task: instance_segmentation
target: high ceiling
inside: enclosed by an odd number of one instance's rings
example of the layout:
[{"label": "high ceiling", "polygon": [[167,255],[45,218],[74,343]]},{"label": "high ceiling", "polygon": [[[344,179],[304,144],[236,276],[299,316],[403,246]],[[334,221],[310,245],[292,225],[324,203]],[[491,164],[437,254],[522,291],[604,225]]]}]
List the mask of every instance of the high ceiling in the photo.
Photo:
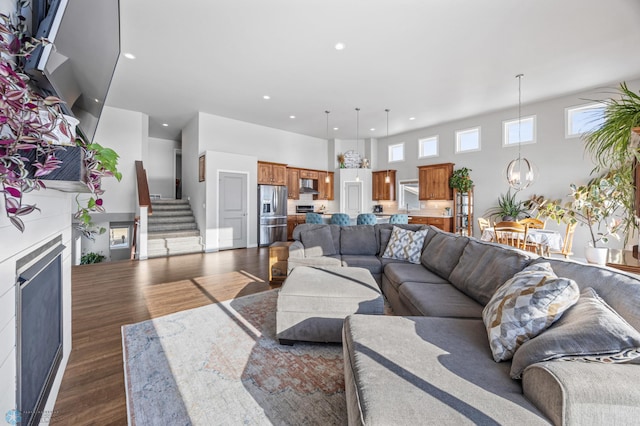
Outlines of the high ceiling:
[{"label": "high ceiling", "polygon": [[[621,81],[640,78],[640,0],[547,0],[525,1],[503,0],[195,0],[184,2],[161,0],[121,0],[121,52],[134,54],[136,59],[120,59],[106,104],[149,114],[151,136],[178,140],[181,129],[198,111],[325,139],[326,133],[325,110],[330,110],[330,138],[349,139],[356,138],[356,107],[360,108],[359,138],[382,137],[387,133],[385,108],[390,108],[389,133],[393,134],[517,105],[517,73],[523,73],[522,96],[525,103],[601,86],[612,87]],[[342,51],[334,48],[339,41],[347,46]]]}]

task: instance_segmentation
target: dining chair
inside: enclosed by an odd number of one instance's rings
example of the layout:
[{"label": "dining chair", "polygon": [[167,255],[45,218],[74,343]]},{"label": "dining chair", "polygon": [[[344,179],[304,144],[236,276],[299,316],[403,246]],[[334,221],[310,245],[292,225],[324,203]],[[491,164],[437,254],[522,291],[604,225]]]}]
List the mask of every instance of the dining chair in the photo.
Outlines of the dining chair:
[{"label": "dining chair", "polygon": [[406,214],[394,214],[390,216],[389,223],[391,224],[408,224],[408,215]]},{"label": "dining chair", "polygon": [[482,217],[478,217],[477,219],[479,227],[480,233],[481,234],[483,233],[485,229],[491,226],[490,221]]},{"label": "dining chair", "polygon": [[525,218],[518,221],[518,223],[524,224],[528,225],[529,230],[530,229],[544,229],[546,224],[547,223],[543,221],[536,218]]},{"label": "dining chair", "polygon": [[305,222],[311,224],[321,224],[323,223],[321,215],[317,213],[306,213]]},{"label": "dining chair", "polygon": [[349,226],[351,223],[349,215],[345,213],[336,213],[331,215],[330,224],[334,224],[342,226]]},{"label": "dining chair", "polygon": [[512,221],[503,221],[495,224],[494,227],[494,241],[500,244],[508,245],[525,251],[527,243],[527,238],[528,226]]},{"label": "dining chair", "polygon": [[571,223],[567,224],[564,238],[562,248],[560,251],[556,250],[551,250],[547,249],[545,255],[556,254],[560,254],[567,258],[572,255],[573,255],[572,250],[572,246],[574,234],[577,225],[577,221],[576,223]]},{"label": "dining chair", "polygon": [[356,224],[359,225],[373,225],[377,224],[377,220],[376,216],[372,213],[362,213],[357,216],[356,220]]}]

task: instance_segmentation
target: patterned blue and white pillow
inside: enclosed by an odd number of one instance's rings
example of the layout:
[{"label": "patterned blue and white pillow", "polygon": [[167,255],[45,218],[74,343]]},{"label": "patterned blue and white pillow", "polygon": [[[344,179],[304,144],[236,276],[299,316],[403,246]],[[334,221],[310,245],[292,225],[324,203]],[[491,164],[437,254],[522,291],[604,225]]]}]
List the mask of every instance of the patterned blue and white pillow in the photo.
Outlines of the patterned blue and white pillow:
[{"label": "patterned blue and white pillow", "polygon": [[405,260],[416,264],[420,264],[420,258],[424,242],[428,229],[416,231],[408,230],[394,226],[392,232],[391,236],[382,257],[394,259]]},{"label": "patterned blue and white pillow", "polygon": [[541,333],[562,316],[562,314],[577,302],[580,295],[580,291],[575,281],[565,278],[561,278],[556,275],[548,262],[544,262],[529,266],[517,273],[497,290],[484,308],[482,314],[484,323],[486,327],[493,357],[496,362],[509,360],[522,344]]}]

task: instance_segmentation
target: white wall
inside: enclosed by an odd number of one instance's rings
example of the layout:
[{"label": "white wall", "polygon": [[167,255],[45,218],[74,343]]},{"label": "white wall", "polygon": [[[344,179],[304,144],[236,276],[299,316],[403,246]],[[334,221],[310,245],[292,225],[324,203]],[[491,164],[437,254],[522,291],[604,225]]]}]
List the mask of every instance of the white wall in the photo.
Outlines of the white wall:
[{"label": "white wall", "polygon": [[136,211],[137,205],[137,189],[134,160],[144,160],[148,144],[148,116],[142,113],[105,106],[93,141],[114,150],[120,155],[118,168],[122,175],[122,179],[119,183],[115,178],[107,178],[103,180],[103,187],[106,191],[103,197],[104,206],[108,213],[132,213]]},{"label": "white wall", "polygon": [[205,152],[201,148],[199,126],[200,116],[196,115],[182,130],[182,178],[183,176],[182,198],[189,200],[198,228],[204,240],[207,231],[206,220],[205,201],[206,179],[204,183],[198,181],[198,157]]},{"label": "white wall", "polygon": [[[248,224],[249,238],[249,247],[257,246],[257,160],[269,161],[287,164],[298,167],[325,170],[328,165],[328,144],[325,140],[203,113],[199,113],[183,130],[182,144],[183,178],[183,198],[189,197],[199,229],[204,237],[207,250],[217,250],[217,176],[220,171],[230,171],[249,172],[249,197],[250,203]],[[198,155],[207,152],[206,182],[198,182]]]},{"label": "white wall", "polygon": [[[105,192],[102,196],[105,213],[92,213],[92,218],[97,227],[103,227],[107,230],[106,234],[98,235],[94,242],[82,236],[81,240],[81,253],[94,252],[104,254],[110,261],[109,244],[109,223],[114,215],[121,218],[123,214],[133,217],[137,210],[138,201],[137,194],[137,181],[135,171],[135,160],[144,160],[148,150],[149,139],[148,134],[148,116],[142,113],[111,107],[105,106],[94,138],[94,142],[114,150],[119,155],[118,170],[123,174],[120,182],[113,177],[103,178],[102,183]],[[79,194],[79,200],[87,200],[91,194]]]},{"label": "white wall", "polygon": [[206,251],[216,251],[221,248],[219,238],[219,196],[218,185],[220,172],[226,172],[247,174],[248,188],[247,237],[247,247],[257,247],[257,230],[258,226],[257,207],[257,157],[250,155],[233,154],[211,151],[206,151],[206,224],[205,243]]},{"label": "white wall", "polygon": [[199,113],[200,144],[202,151],[206,150],[256,156],[260,161],[268,161],[288,164],[297,167],[323,170],[327,168],[327,140],[307,136],[245,122],[203,113]]},{"label": "white wall", "polygon": [[[517,147],[502,148],[502,121],[518,117],[517,107],[506,110],[489,113],[389,137],[378,141],[378,169],[397,169],[397,180],[417,178],[417,166],[447,162],[455,162],[455,168],[466,167],[472,169],[471,175],[475,185],[475,216],[481,216],[489,208],[496,205],[497,197],[508,190],[505,174],[506,165],[519,154]],[[522,156],[534,162],[539,171],[538,178],[532,186],[518,194],[518,199],[527,199],[534,193],[553,199],[565,197],[569,192],[569,183],[587,183],[594,165],[589,156],[584,151],[583,141],[579,138],[565,139],[564,118],[565,108],[587,103],[591,100],[605,99],[611,91],[599,89],[522,106],[522,116],[537,115],[537,144],[521,146]],[[481,152],[455,154],[455,131],[481,125]],[[439,135],[440,151],[438,157],[418,159],[418,139]],[[405,142],[405,162],[387,162],[388,145]],[[574,240],[574,253],[579,257],[583,257],[583,248],[588,242],[588,229],[578,226]],[[549,228],[564,231],[564,226],[547,221]],[[640,80],[629,83],[631,90],[637,90],[640,85]],[[621,248],[623,243],[609,242],[610,248]],[[526,100],[526,87],[523,95]]]},{"label": "white wall", "polygon": [[144,164],[147,174],[150,194],[158,194],[165,198],[175,198],[174,156],[176,149],[180,149],[181,146],[180,142],[165,139],[153,138],[149,138],[149,148],[147,157],[144,160]]},{"label": "white wall", "polygon": [[[73,195],[52,190],[43,190],[25,195],[25,203],[37,205],[41,210],[23,217],[26,230],[22,234],[11,224],[5,214],[0,214],[0,235],[3,242],[0,246],[0,381],[2,388],[0,395],[0,414],[16,408],[16,279],[16,261],[57,236],[62,235],[62,242],[66,247],[62,254],[63,294],[63,357],[60,368],[54,382],[45,410],[52,412],[71,349],[71,251],[72,239],[71,220]],[[4,212],[4,199],[0,196],[0,211]]]}]

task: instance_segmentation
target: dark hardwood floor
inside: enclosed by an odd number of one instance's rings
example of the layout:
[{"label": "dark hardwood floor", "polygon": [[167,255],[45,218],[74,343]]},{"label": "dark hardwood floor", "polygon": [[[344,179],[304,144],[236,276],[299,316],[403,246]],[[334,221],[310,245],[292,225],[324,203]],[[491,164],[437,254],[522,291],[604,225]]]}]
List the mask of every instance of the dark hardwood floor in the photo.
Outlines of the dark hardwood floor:
[{"label": "dark hardwood floor", "polygon": [[51,423],[55,425],[122,425],[127,423],[120,326],[270,289],[268,281],[268,249],[253,248],[155,259],[144,261],[124,261],[72,267],[72,329],[73,348],[62,382]]}]

